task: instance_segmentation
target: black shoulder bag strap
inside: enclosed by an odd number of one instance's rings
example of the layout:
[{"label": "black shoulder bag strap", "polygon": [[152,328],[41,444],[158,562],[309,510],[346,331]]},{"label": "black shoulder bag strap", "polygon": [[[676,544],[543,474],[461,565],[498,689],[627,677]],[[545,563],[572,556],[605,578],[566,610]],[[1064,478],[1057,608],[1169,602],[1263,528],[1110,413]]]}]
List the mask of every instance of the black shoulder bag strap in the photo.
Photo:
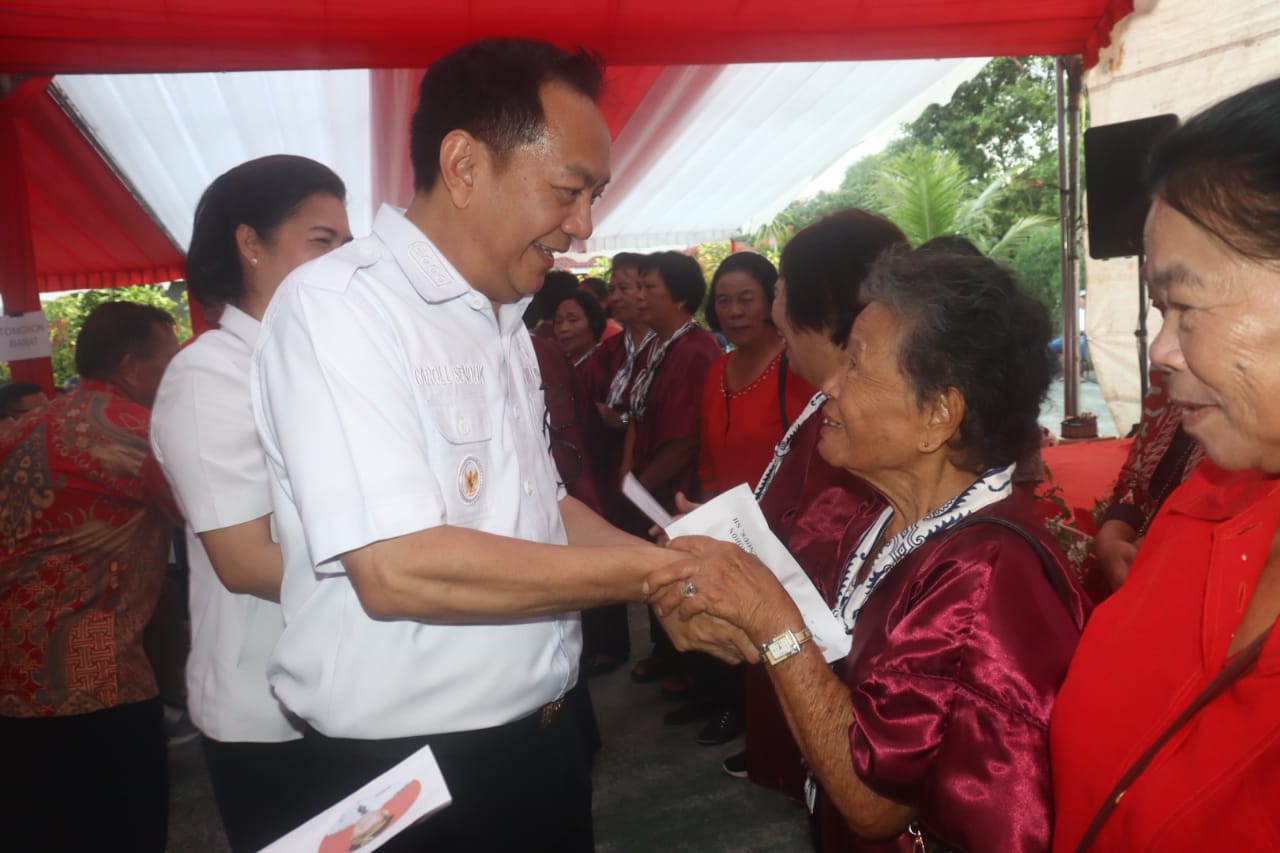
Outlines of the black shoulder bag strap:
[{"label": "black shoulder bag strap", "polygon": [[952,532],[979,524],[994,524],[1015,532],[1029,544],[1038,556],[1045,577],[1070,615],[1077,628],[1083,628],[1076,618],[1068,585],[1060,570],[1057,562],[1042,542],[1021,526],[1007,519],[995,516],[971,516],[953,527]]},{"label": "black shoulder bag strap", "polygon": [[1272,629],[1269,628],[1231,659],[1223,669],[1190,703],[1187,707],[1128,769],[1116,784],[1099,809],[1076,848],[1076,853],[1084,853],[1095,841],[1107,821],[1117,808],[1122,797],[1172,737],[1201,710],[1251,670],[1257,662]]}]

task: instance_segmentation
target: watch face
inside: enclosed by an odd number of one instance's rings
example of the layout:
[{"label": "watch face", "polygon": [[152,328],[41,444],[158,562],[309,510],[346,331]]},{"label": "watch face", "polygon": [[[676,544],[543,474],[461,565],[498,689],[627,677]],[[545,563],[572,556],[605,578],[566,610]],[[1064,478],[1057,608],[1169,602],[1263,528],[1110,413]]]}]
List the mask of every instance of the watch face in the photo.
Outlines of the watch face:
[{"label": "watch face", "polygon": [[766,656],[772,660],[782,659],[798,652],[800,647],[792,633],[788,632],[771,639],[766,645],[765,652]]}]

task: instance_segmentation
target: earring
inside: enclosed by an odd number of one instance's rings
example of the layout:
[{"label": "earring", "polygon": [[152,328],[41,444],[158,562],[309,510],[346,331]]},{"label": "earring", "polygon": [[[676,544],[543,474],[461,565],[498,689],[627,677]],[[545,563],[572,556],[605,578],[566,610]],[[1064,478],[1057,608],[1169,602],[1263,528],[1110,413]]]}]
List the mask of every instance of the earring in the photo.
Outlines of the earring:
[{"label": "earring", "polygon": [[250,258],[250,264],[253,266],[257,266],[259,260],[255,257],[251,257],[253,258]]}]

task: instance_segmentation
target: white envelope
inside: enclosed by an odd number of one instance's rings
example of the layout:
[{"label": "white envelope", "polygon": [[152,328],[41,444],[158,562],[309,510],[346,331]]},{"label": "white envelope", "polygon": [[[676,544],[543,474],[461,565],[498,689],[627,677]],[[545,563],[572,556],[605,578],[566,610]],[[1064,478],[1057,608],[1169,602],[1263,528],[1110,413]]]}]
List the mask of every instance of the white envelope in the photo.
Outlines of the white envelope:
[{"label": "white envelope", "polygon": [[748,485],[740,484],[665,527],[665,531],[671,539],[686,535],[700,535],[735,544],[760,559],[777,577],[798,607],[826,661],[830,663],[845,657],[851,649],[851,637],[845,632],[843,622],[836,618],[800,565],[771,531]]},{"label": "white envelope", "polygon": [[321,853],[345,853],[357,849],[364,853],[376,850],[403,830],[448,805],[451,797],[430,747],[423,747],[395,766],[345,798],[266,847],[259,853],[294,853],[298,851],[317,851]]}]

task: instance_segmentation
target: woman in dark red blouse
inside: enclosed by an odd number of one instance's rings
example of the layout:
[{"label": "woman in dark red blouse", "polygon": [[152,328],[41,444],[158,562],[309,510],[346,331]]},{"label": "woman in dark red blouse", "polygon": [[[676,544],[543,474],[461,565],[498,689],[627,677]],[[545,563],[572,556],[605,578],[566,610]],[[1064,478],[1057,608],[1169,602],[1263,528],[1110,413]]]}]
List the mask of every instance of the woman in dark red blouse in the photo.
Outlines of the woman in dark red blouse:
[{"label": "woman in dark red blouse", "polygon": [[1005,270],[988,258],[915,251],[881,259],[862,291],[869,302],[852,326],[842,371],[826,380],[819,451],[826,461],[865,480],[876,491],[854,514],[857,542],[847,560],[805,569],[852,639],[852,651],[832,669],[804,631],[804,619],[785,589],[759,560],[731,544],[695,537],[671,543],[695,558],[654,573],[648,584],[662,590],[654,606],[693,620],[707,612],[742,629],[759,648],[812,776],[825,851],[932,850],[1047,851],[1052,827],[1048,729],[1051,707],[1083,625],[1086,605],[1061,552],[1011,486],[1015,462],[1039,442],[1038,405],[1050,382],[1048,311]]},{"label": "woman in dark red blouse", "polygon": [[625,467],[670,511],[675,511],[675,493],[696,494],[702,394],[708,372],[722,352],[714,337],[693,318],[707,290],[701,268],[693,258],[674,251],[652,254],[642,271],[637,306],[640,319],[657,334],[633,387]]},{"label": "woman in dark red blouse", "polygon": [[[669,512],[676,512],[675,494],[696,495],[702,392],[709,369],[722,352],[714,337],[697,323],[693,317],[707,290],[700,265],[692,257],[673,251],[648,256],[641,269],[641,282],[636,302],[639,319],[652,329],[656,337],[634,382],[630,403],[630,421],[625,441],[623,465]],[[646,681],[659,676],[674,663],[676,652],[660,625],[651,618],[651,632],[656,646],[649,657],[638,662],[631,675],[636,681]],[[647,534],[649,521],[637,519],[633,532]]]},{"label": "woman in dark red blouse", "polygon": [[[772,310],[773,322],[785,339],[788,364],[807,382],[817,387],[843,365],[845,340],[861,306],[860,288],[876,258],[890,248],[907,246],[906,238],[893,222],[867,211],[848,209],[833,213],[799,232],[782,250],[781,273]],[[805,568],[845,562],[855,543],[845,535],[850,521],[872,492],[859,478],[824,461],[816,451],[821,418],[814,415],[827,398],[819,391],[791,426],[756,488],[756,498],[772,530]],[[745,767],[753,781],[800,799],[804,775],[801,759],[766,674],[753,666],[747,673],[746,759],[741,753],[725,760],[726,771],[739,775]]]},{"label": "woman in dark red blouse", "polygon": [[[647,350],[656,336],[638,317],[635,305],[642,254],[623,252],[614,256],[609,276],[607,307],[624,330],[621,334],[603,338],[594,351],[578,369],[596,416],[589,454],[604,517],[617,526],[627,526],[630,520],[629,504],[620,493],[620,468],[630,408],[630,396],[636,373],[647,358]],[[626,604],[616,604],[592,608],[583,612],[584,658],[587,675],[601,674],[622,665],[630,656],[631,647]]]}]

